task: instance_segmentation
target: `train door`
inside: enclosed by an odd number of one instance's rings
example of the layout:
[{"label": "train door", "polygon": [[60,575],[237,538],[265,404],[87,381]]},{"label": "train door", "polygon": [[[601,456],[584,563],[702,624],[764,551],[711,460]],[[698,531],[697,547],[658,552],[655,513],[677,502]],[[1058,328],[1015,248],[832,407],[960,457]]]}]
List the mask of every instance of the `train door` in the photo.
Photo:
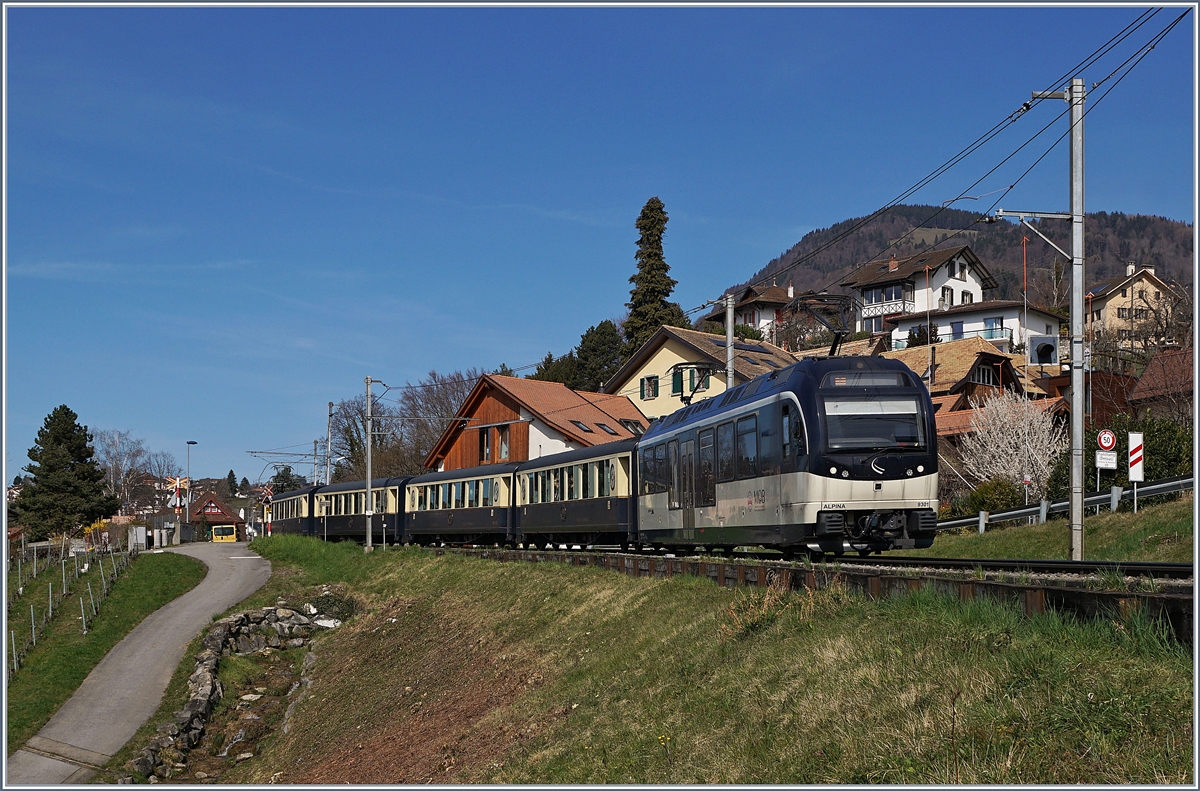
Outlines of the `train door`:
[{"label": "train door", "polygon": [[689,439],[681,443],[681,490],[682,524],[683,529],[690,530],[695,527],[695,441]]}]

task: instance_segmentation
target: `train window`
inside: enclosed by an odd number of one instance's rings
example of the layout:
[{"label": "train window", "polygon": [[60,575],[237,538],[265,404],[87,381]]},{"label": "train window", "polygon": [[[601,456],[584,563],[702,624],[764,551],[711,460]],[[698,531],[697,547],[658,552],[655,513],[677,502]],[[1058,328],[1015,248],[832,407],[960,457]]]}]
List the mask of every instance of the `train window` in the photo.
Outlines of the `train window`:
[{"label": "train window", "polygon": [[504,425],[497,428],[498,440],[498,458],[504,460],[509,458],[509,426]]},{"label": "train window", "polygon": [[781,436],[783,455],[785,462],[786,469],[790,472],[790,466],[786,466],[791,458],[794,444],[792,433],[792,412],[791,405],[786,403],[782,406],[781,415]]},{"label": "train window", "polygon": [[668,502],[669,509],[680,509],[680,472],[679,443],[673,440],[667,443],[667,453],[669,473],[667,482]]},{"label": "train window", "polygon": [[589,462],[581,466],[580,470],[581,474],[581,497],[585,499],[593,498],[594,488],[592,484],[592,480],[597,464]]},{"label": "train window", "polygon": [[577,472],[578,467],[573,465],[568,467],[564,470],[566,477],[567,500],[573,500],[578,499]]},{"label": "train window", "polygon": [[716,436],[717,459],[718,463],[717,478],[718,482],[726,482],[734,480],[735,474],[734,429],[733,422],[720,425],[717,429]]},{"label": "train window", "polygon": [[465,498],[466,492],[466,487],[465,482],[455,482],[454,487],[454,496],[455,508],[462,508],[466,506]]},{"label": "train window", "polygon": [[552,502],[560,502],[563,498],[562,468],[551,471],[552,478],[551,482],[552,490]]},{"label": "train window", "polygon": [[452,507],[452,502],[451,498],[452,490],[452,484],[445,483],[440,485],[440,507],[443,509],[448,509]]},{"label": "train window", "polygon": [[479,507],[479,502],[480,490],[477,481],[472,480],[472,481],[467,482],[467,507]]},{"label": "train window", "polygon": [[643,495],[653,494],[654,462],[653,447],[646,446],[641,449],[639,474],[640,482],[640,493]]},{"label": "train window", "polygon": [[697,474],[697,506],[702,507],[715,505],[715,475],[714,430],[709,429],[698,433],[699,448]]},{"label": "train window", "polygon": [[847,371],[829,373],[823,378],[821,388],[836,387],[891,386],[902,386],[907,385],[900,372],[874,371]]},{"label": "train window", "polygon": [[655,493],[660,493],[666,491],[666,482],[668,478],[666,447],[664,444],[660,444],[655,447]]},{"label": "train window", "polygon": [[491,480],[488,479],[481,482],[482,486],[482,507],[490,507],[492,504],[492,491]]},{"label": "train window", "polygon": [[365,492],[356,493],[355,498],[355,514],[364,514],[366,509],[365,508],[366,501]]},{"label": "train window", "polygon": [[755,415],[737,420],[737,478],[747,478],[756,476],[758,463],[757,442],[757,421]]}]

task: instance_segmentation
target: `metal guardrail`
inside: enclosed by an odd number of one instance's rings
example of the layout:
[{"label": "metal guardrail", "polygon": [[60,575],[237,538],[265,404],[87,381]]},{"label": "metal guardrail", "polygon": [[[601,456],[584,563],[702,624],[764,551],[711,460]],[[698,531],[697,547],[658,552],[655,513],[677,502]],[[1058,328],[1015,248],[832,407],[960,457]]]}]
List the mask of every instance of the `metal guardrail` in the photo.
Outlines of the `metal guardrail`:
[{"label": "metal guardrail", "polygon": [[[1038,517],[1039,523],[1044,522],[1049,514],[1069,510],[1069,499],[1051,501],[1043,501],[1037,505],[1003,510],[994,513],[982,512],[976,515],[952,519],[938,522],[937,530],[947,530],[976,525],[1001,522],[1031,517]],[[1138,485],[1137,492],[1139,498],[1148,497],[1177,492],[1194,488],[1193,475],[1188,475],[1161,480]],[[1108,492],[1095,492],[1084,496],[1084,507],[1093,507],[1107,504],[1112,508],[1114,503],[1120,500],[1133,498],[1133,487],[1129,486],[1117,491],[1118,487],[1113,486]]]}]

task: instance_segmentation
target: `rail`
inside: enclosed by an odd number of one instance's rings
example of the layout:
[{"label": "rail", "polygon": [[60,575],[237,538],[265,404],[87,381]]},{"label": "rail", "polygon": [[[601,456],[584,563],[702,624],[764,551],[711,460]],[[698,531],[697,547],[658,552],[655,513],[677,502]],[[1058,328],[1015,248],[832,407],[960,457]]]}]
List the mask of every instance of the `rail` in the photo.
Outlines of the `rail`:
[{"label": "rail", "polygon": [[[985,511],[973,516],[962,517],[938,522],[938,530],[948,530],[971,526],[1036,517],[1040,523],[1045,522],[1049,514],[1069,510],[1069,499],[1042,501],[1037,505],[1014,508],[990,513]],[[1193,474],[1137,485],[1138,498],[1155,496],[1182,491],[1194,488]],[[1133,498],[1133,486],[1121,488],[1114,486],[1107,492],[1097,492],[1085,494],[1084,507],[1107,505],[1114,510],[1118,501]]]}]

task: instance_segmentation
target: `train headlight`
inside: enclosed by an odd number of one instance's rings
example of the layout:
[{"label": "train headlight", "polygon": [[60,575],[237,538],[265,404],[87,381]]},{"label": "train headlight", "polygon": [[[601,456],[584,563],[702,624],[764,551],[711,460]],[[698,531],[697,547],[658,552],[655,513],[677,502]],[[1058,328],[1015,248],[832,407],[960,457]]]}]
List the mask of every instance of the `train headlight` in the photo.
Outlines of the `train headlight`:
[{"label": "train headlight", "polygon": [[830,474],[832,475],[836,475],[838,471],[836,467],[831,467],[830,470]]},{"label": "train headlight", "polygon": [[913,475],[913,470],[910,468],[906,470],[906,475],[910,477],[914,476]]},{"label": "train headlight", "polygon": [[924,466],[922,465],[918,465],[917,468],[917,472],[919,473],[923,473],[924,471]]},{"label": "train headlight", "polygon": [[848,470],[843,470],[840,475],[844,478],[848,478],[850,474]]}]

